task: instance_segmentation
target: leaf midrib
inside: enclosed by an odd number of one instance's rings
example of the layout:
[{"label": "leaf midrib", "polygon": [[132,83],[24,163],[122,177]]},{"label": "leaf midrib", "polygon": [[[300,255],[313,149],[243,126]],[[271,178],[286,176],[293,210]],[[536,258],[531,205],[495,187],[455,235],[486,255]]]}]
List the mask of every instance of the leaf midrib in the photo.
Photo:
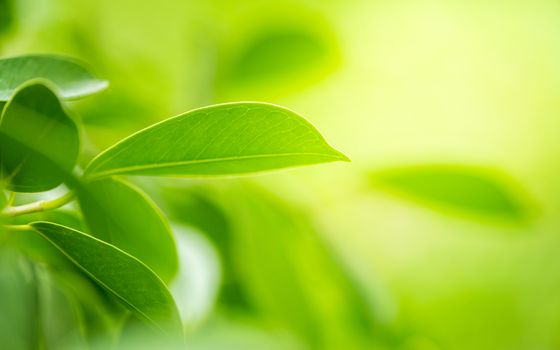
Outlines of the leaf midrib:
[{"label": "leaf midrib", "polygon": [[[48,241],[58,249],[64,255],[72,262],[75,264],[89,276],[102,286],[112,293],[121,300],[128,305],[140,315],[148,321],[159,330],[166,334],[164,329],[157,324],[154,320],[128,301],[128,300],[115,291],[105,283],[98,278],[94,275],[87,269],[78,262],[70,255],[56,243],[43,234],[39,229],[35,229]],[[115,249],[120,250],[123,254],[127,255],[141,264],[145,267],[149,269],[149,267],[144,264],[140,261],[131,255],[123,251],[118,248],[113,246]],[[99,242],[97,243],[108,244],[94,237],[89,237],[95,240]],[[41,228],[47,231],[53,232],[53,230],[48,228]]]},{"label": "leaf midrib", "polygon": [[[300,156],[315,156],[340,160],[348,161],[348,158],[342,155],[333,155],[322,153],[291,153],[269,154],[258,155],[236,156],[205,159],[200,159],[185,161],[170,162],[153,164],[140,165],[116,168],[96,173],[95,170],[86,170],[85,176],[89,176],[92,179],[98,178],[114,174],[131,171],[147,170],[161,168],[169,168],[178,166],[195,164],[216,163],[237,160],[262,159],[279,157]],[[112,159],[109,159],[95,167],[99,168],[106,164]],[[94,164],[95,160],[90,164]]]}]

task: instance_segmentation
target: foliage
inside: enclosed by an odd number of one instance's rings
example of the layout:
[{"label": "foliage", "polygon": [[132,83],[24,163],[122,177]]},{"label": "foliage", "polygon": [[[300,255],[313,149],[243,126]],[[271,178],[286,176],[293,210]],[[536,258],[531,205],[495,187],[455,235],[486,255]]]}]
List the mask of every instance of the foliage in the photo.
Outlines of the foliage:
[{"label": "foliage", "polygon": [[[556,184],[558,60],[557,7],[539,2],[432,2],[429,7],[400,2],[270,0],[137,2],[106,0],[92,2],[0,0],[0,65],[0,347],[14,349],[399,349],[445,349],[558,348],[558,302],[558,188]],[[327,144],[313,125],[283,105],[304,113],[351,156],[353,164],[337,164],[271,173],[280,169],[349,160]]]},{"label": "foliage", "polygon": [[[175,302],[166,284],[172,281],[178,270],[178,254],[169,224],[164,215],[147,195],[118,175],[187,176],[233,175],[348,159],[329,145],[311,124],[295,113],[278,106],[262,103],[238,103],[218,105],[189,112],[144,129],[111,147],[89,163],[82,177],[74,171],[78,158],[79,134],[76,122],[66,111],[63,99],[79,97],[101,90],[106,84],[89,73],[74,60],[56,56],[24,56],[0,60],[5,97],[8,101],[4,108],[0,122],[0,166],[4,188],[12,193],[43,192],[54,189],[62,183],[71,191],[62,197],[4,208],[7,235],[29,235],[31,231],[39,234],[74,265],[73,273],[80,273],[117,300],[138,319],[143,320],[157,330],[180,339],[183,328]],[[54,216],[55,223],[44,221],[10,222],[14,218],[57,208],[67,204],[77,197],[89,234],[65,225]],[[34,251],[45,261],[52,260],[53,250],[39,248]]]}]

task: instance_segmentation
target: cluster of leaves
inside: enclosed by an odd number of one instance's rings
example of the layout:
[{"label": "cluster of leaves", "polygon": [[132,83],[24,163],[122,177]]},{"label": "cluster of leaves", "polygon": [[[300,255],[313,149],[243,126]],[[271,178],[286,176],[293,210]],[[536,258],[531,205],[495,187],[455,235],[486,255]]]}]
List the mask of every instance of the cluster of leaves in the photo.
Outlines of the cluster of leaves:
[{"label": "cluster of leaves", "polygon": [[[134,134],[94,157],[81,151],[82,129],[78,117],[69,112],[69,101],[98,93],[108,86],[107,82],[97,78],[81,63],[69,58],[49,55],[31,55],[0,60],[0,160],[2,227],[0,231],[0,282],[11,284],[18,293],[1,295],[2,310],[30,310],[20,322],[35,324],[29,332],[13,332],[10,339],[30,339],[31,344],[18,344],[16,348],[39,347],[47,343],[56,343],[56,335],[66,330],[32,320],[40,308],[43,319],[48,318],[52,307],[43,307],[23,276],[29,274],[60,303],[59,296],[70,290],[78,304],[81,332],[93,337],[113,332],[116,338],[127,325],[141,326],[181,340],[185,321],[170,290],[179,270],[180,260],[174,234],[166,216],[149,196],[129,180],[127,176],[199,177],[247,174],[295,166],[348,160],[345,156],[328,145],[314,127],[301,117],[285,108],[263,103],[229,103],[198,109],[163,121]],[[182,188],[172,186],[163,190],[165,202],[170,203],[167,214],[174,222],[182,222],[203,232],[216,247],[222,261],[223,280],[218,303],[231,310],[242,309],[288,329],[313,348],[368,348],[379,339],[388,336],[393,344],[399,344],[398,336],[385,332],[371,312],[368,299],[328,247],[319,237],[306,217],[262,189],[243,184],[236,188]],[[482,168],[443,164],[400,167],[376,172],[371,177],[373,186],[439,210],[466,217],[520,223],[530,219],[531,213],[516,184],[501,174]],[[51,195],[65,189],[67,193],[58,198],[28,202],[24,199]],[[24,260],[5,246],[11,246],[25,254]],[[69,203],[74,206],[72,211],[57,209]],[[9,325],[0,325],[0,331],[11,332]]]},{"label": "cluster of leaves", "polygon": [[[61,266],[82,277],[124,308],[114,316],[118,319],[125,313],[164,333],[181,335],[183,327],[175,301],[168,288],[178,270],[178,257],[174,238],[165,216],[142,190],[128,182],[124,176],[140,175],[147,176],[199,177],[247,174],[289,167],[348,160],[344,155],[331,147],[309,122],[290,110],[265,103],[229,103],[194,110],[166,120],[135,133],[94,157],[82,171],[78,164],[82,164],[80,128],[79,120],[69,112],[65,100],[82,98],[101,91],[108,86],[107,82],[97,78],[79,62],[69,58],[49,55],[31,55],[0,60],[0,100],[2,104],[2,116],[0,122],[0,173],[3,188],[10,194],[7,199],[3,197],[4,236],[35,258],[52,266]],[[37,193],[53,190],[61,185],[68,189],[68,193],[58,198],[14,205],[15,193]],[[78,219],[66,217],[56,209],[74,200],[78,201],[80,214]],[[32,232],[38,234],[44,241],[29,237]]]}]

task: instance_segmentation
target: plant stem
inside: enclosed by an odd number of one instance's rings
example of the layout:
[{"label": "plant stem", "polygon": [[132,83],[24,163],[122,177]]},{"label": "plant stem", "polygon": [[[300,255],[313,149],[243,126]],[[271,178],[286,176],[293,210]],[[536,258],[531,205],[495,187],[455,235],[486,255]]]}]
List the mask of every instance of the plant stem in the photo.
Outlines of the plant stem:
[{"label": "plant stem", "polygon": [[7,203],[7,206],[12,206],[16,198],[16,192],[10,192]]},{"label": "plant stem", "polygon": [[70,202],[74,197],[74,193],[71,191],[58,198],[51,200],[43,200],[19,206],[11,207],[6,208],[3,212],[4,215],[12,217],[28,214],[32,213],[45,211],[55,209],[61,207],[66,204]]},{"label": "plant stem", "polygon": [[32,226],[30,225],[5,225],[4,228],[10,231],[26,231],[33,230]]}]

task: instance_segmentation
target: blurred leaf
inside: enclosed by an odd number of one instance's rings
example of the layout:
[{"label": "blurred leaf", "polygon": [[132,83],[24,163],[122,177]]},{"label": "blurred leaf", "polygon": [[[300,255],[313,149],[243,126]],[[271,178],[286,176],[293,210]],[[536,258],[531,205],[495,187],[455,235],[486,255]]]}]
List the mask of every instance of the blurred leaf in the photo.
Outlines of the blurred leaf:
[{"label": "blurred leaf", "polygon": [[176,234],[180,265],[178,273],[170,287],[181,315],[184,325],[189,329],[193,329],[204,323],[213,310],[220,285],[220,261],[217,253],[207,238],[191,228],[174,225],[173,229]]},{"label": "blurred leaf", "polygon": [[507,177],[497,173],[490,169],[477,168],[455,165],[420,165],[405,167],[395,168],[373,173],[371,178],[374,186],[436,208],[442,210],[450,210],[455,213],[501,220],[518,221],[524,221],[530,217],[530,207],[528,203],[523,201],[522,189]]},{"label": "blurred leaf", "polygon": [[264,103],[230,103],[198,109],[164,121],[141,131],[124,140],[102,153],[92,161],[86,170],[86,176],[93,178],[119,174],[168,176],[201,176],[242,174],[277,169],[286,167],[349,160],[345,156],[331,147],[309,122],[298,115],[284,108]]},{"label": "blurred leaf", "polygon": [[18,89],[16,93],[6,106],[0,120],[0,169],[2,178],[7,181],[7,189],[20,192],[39,192],[51,189],[59,185],[68,177],[76,163],[79,150],[79,135],[77,127],[71,118],[67,114],[57,96],[48,86],[41,82],[32,82]]},{"label": "blurred leaf", "polygon": [[100,80],[93,75],[79,62],[73,59],[67,57],[51,55],[27,55],[0,59],[0,101],[8,101],[20,85],[30,80],[40,78],[48,80],[55,84],[58,92],[62,98],[77,98],[86,96],[101,91],[109,85],[106,81]]},{"label": "blurred leaf", "polygon": [[104,241],[112,244],[142,261],[157,273],[165,282],[169,282],[176,274],[178,267],[177,249],[168,223],[164,215],[151,199],[139,189],[119,179],[110,178],[81,185],[77,193],[78,198],[82,212],[89,227],[94,235]]},{"label": "blurred leaf", "polygon": [[4,347],[8,347],[14,350],[22,350],[38,348],[40,340],[38,332],[38,324],[36,318],[37,301],[33,281],[31,266],[28,261],[15,252],[4,246],[0,250],[0,338],[0,344]]},{"label": "blurred leaf", "polygon": [[[372,336],[376,330],[376,321],[371,311],[371,306],[357,282],[350,276],[347,268],[342,265],[335,254],[321,238],[297,208],[291,208],[279,199],[261,189],[250,186],[243,186],[223,197],[223,204],[233,226],[233,260],[224,264],[234,264],[241,286],[260,315],[274,324],[292,331],[307,342],[311,348],[332,349],[366,349],[371,347]],[[235,206],[231,205],[231,198],[235,198]]]},{"label": "blurred leaf", "polygon": [[73,298],[64,288],[62,284],[58,283],[47,269],[41,266],[36,265],[33,267],[35,280],[38,306],[34,316],[41,327],[43,344],[45,349],[62,349],[66,348],[79,349],[86,349],[86,339],[84,329],[85,325],[81,317],[81,311]]},{"label": "blurred leaf", "polygon": [[300,82],[307,82],[323,76],[330,72],[336,63],[334,45],[325,33],[327,28],[316,28],[297,21],[287,21],[286,23],[266,24],[252,30],[246,39],[236,48],[232,62],[228,64],[226,75],[222,80],[234,89],[244,89],[262,90],[268,92],[281,90],[284,85],[289,85],[285,88],[294,89]]},{"label": "blurred leaf", "polygon": [[177,335],[181,333],[182,326],[177,309],[169,291],[163,282],[144,264],[135,258],[113,246],[83,233],[64,226],[46,222],[35,222],[30,225],[103,288],[115,296],[139,317],[163,332],[170,332]]},{"label": "blurred leaf", "polygon": [[3,34],[3,32],[8,31],[12,25],[14,21],[14,0],[0,0],[0,34]]},{"label": "blurred leaf", "polygon": [[252,307],[244,290],[240,287],[233,262],[235,260],[232,254],[233,237],[229,221],[224,211],[216,201],[208,195],[209,189],[203,186],[189,187],[188,189],[175,186],[163,187],[163,193],[166,211],[173,221],[184,223],[203,232],[205,236],[209,239],[218,252],[221,264],[221,287],[219,291],[219,303],[230,309],[240,309],[247,313]]}]

